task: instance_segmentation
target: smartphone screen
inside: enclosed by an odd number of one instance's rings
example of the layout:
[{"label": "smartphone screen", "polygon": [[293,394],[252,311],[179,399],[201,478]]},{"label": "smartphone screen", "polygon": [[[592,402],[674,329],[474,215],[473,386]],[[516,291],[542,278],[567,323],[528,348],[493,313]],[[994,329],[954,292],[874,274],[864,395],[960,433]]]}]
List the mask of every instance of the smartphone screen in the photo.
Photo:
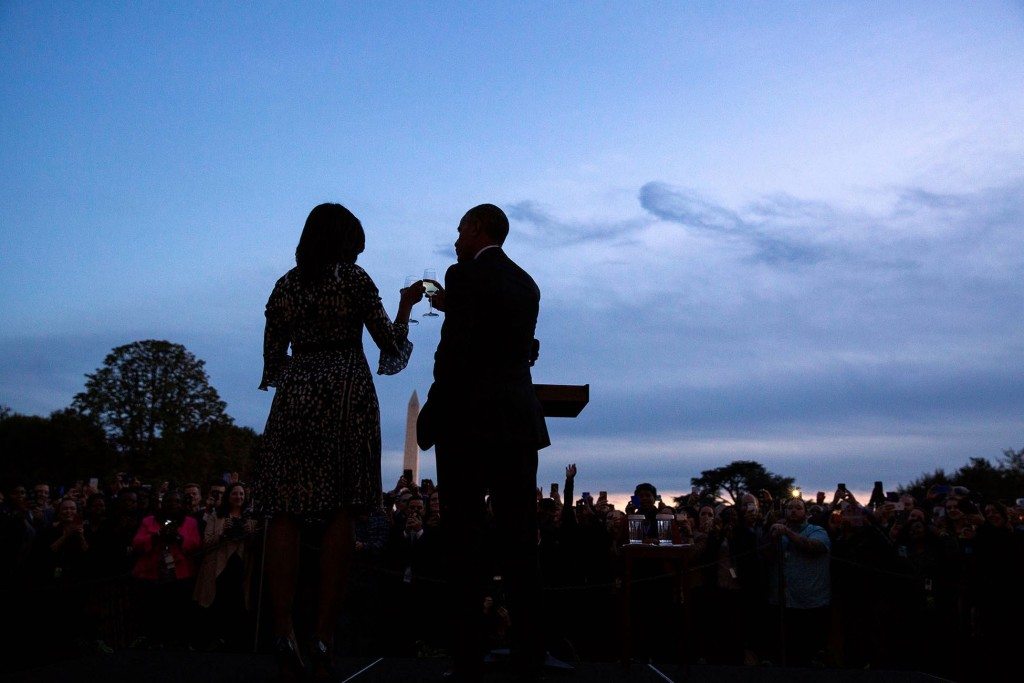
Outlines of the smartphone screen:
[{"label": "smartphone screen", "polygon": [[403,478],[405,478],[407,482],[411,483],[412,481],[412,469],[404,469],[403,472]]}]

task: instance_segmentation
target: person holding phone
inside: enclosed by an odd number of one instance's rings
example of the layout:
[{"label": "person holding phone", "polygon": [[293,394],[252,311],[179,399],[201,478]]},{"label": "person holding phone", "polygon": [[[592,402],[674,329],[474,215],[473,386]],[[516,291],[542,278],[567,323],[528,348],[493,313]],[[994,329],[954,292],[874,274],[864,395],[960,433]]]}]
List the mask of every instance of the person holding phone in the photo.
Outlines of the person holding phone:
[{"label": "person holding phone", "polygon": [[659,511],[658,504],[658,496],[656,487],[652,484],[645,482],[636,485],[631,501],[634,505],[635,513],[644,515],[646,520],[645,533],[645,538],[657,538],[657,529],[656,518]]},{"label": "person holding phone", "polygon": [[808,523],[805,502],[797,497],[786,502],[786,521],[773,524],[768,531],[772,543],[768,546],[771,560],[768,565],[770,587],[768,595],[769,602],[782,610],[786,626],[786,665],[807,665],[824,645],[831,598],[830,552],[831,540],[824,528]]},{"label": "person holding phone", "polygon": [[142,616],[142,634],[157,644],[182,644],[189,630],[186,625],[186,615],[195,574],[195,555],[202,543],[195,519],[187,515],[179,491],[171,490],[163,498],[159,510],[143,518],[133,539],[132,546],[136,559],[131,573],[136,581],[141,599],[139,612]]},{"label": "person holding phone", "polygon": [[[252,550],[253,540],[257,527],[257,522],[246,514],[246,490],[242,484],[235,483],[228,486],[224,500],[206,526],[203,542],[204,552],[197,576],[193,598],[200,607],[212,610],[204,615],[203,622],[216,626],[208,635],[211,646],[225,645],[233,651],[242,651],[248,639],[246,616],[249,607],[250,585],[255,559]],[[222,642],[216,643],[218,635]]]}]

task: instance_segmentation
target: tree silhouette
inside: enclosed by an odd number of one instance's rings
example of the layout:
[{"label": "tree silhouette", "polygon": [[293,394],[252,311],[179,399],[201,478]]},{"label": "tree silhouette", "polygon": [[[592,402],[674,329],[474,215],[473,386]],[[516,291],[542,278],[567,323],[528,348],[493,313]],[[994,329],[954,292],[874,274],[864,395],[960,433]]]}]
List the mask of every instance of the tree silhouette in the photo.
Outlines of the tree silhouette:
[{"label": "tree silhouette", "polygon": [[85,390],[74,397],[72,408],[100,425],[128,466],[150,469],[156,464],[154,460],[173,462],[185,455],[178,446],[183,434],[215,425],[228,425],[234,422],[225,412],[226,405],[209,382],[203,363],[182,345],[160,340],[144,340],[114,348],[106,357],[102,366],[86,377]]},{"label": "tree silhouette", "polygon": [[703,490],[710,496],[724,500],[723,491],[728,494],[733,504],[737,503],[743,492],[756,493],[763,489],[768,491],[774,499],[787,498],[791,493],[795,480],[791,477],[785,477],[768,472],[763,465],[755,461],[738,460],[722,467],[702,471],[700,476],[691,478],[691,484]]},{"label": "tree silhouette", "polygon": [[968,463],[951,474],[947,474],[944,470],[938,469],[931,473],[926,473],[907,484],[899,487],[897,491],[909,493],[923,501],[932,485],[941,484],[962,486],[982,496],[1007,501],[1014,501],[1024,490],[1024,448],[1018,451],[1012,448],[1003,450],[1003,457],[994,463],[985,458],[977,457],[969,458]]}]

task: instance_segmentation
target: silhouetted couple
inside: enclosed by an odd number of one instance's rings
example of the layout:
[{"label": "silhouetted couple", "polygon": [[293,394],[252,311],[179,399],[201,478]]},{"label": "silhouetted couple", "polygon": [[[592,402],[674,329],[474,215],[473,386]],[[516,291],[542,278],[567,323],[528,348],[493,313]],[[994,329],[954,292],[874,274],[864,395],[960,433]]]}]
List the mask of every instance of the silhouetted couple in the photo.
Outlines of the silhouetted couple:
[{"label": "silhouetted couple", "polygon": [[[380,349],[379,374],[394,374],[404,369],[413,348],[408,338],[409,309],[424,296],[421,282],[403,288],[394,323],[384,311],[376,285],[355,262],[366,241],[359,219],[339,204],[322,204],[309,214],[296,251],[296,267],[279,279],[266,306],[263,389],[277,387],[258,457],[253,499],[257,510],[270,517],[266,555],[277,654],[283,673],[299,675],[306,670],[291,624],[299,553],[299,522],[311,518],[326,522],[320,565],[320,591],[312,641],[307,652],[317,674],[331,674],[333,633],[353,551],[354,513],[381,505],[379,405],[361,342],[364,326]],[[533,388],[530,368],[536,352],[534,337],[540,294],[532,278],[508,258],[501,247],[510,229],[506,215],[497,207],[486,203],[469,210],[458,224],[457,263],[449,268],[432,301],[445,315],[435,359],[434,380],[418,422],[418,439],[423,449],[435,445],[449,568],[448,580],[456,626],[450,645],[453,659],[452,680],[479,680],[483,662],[482,615],[484,560],[478,551],[485,532],[485,494],[490,494],[512,620],[513,665],[527,678],[537,673],[544,657],[537,626],[539,599],[535,490],[538,450],[549,444],[545,421]]]}]

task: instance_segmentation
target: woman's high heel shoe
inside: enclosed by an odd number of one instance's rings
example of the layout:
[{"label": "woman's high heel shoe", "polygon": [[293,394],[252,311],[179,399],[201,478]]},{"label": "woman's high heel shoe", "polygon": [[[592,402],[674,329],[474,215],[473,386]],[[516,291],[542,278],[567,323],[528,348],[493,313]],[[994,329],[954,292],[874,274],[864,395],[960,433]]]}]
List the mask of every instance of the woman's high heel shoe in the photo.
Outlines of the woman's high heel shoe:
[{"label": "woman's high heel shoe", "polygon": [[311,644],[309,654],[313,670],[314,677],[318,679],[333,679],[335,675],[332,659],[332,652],[328,645],[323,641],[319,639],[314,639]]},{"label": "woman's high heel shoe", "polygon": [[280,672],[283,679],[302,679],[306,678],[307,672],[303,661],[293,638],[279,637],[274,640],[274,652],[278,662]]}]

